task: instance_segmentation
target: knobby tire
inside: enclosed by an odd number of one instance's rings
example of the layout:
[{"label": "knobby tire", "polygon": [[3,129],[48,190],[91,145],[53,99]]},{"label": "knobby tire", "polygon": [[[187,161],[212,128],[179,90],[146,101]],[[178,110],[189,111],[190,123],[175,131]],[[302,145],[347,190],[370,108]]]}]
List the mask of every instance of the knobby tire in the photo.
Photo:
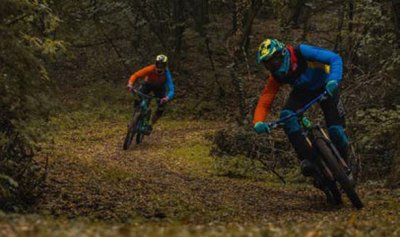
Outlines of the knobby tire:
[{"label": "knobby tire", "polygon": [[330,149],[328,145],[324,139],[320,138],[315,141],[317,147],[321,153],[323,158],[326,163],[328,167],[332,172],[333,173],[336,180],[349,198],[355,208],[360,209],[364,206],[361,200],[355,190],[354,186],[352,185],[345,172],[339,164],[331,149]]},{"label": "knobby tire", "polygon": [[140,114],[139,112],[135,112],[129,124],[127,134],[124,141],[123,148],[125,150],[127,150],[130,146],[132,142],[133,138],[135,135],[137,130],[137,126],[138,120],[140,116]]}]

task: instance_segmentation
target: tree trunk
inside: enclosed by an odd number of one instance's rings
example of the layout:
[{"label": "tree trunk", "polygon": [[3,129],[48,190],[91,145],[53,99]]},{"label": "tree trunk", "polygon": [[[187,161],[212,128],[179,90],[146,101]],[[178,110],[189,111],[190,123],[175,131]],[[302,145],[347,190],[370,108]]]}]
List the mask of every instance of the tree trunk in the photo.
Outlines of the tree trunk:
[{"label": "tree trunk", "polygon": [[223,99],[225,95],[225,91],[222,86],[220,82],[219,77],[216,70],[214,59],[213,52],[210,46],[210,41],[211,41],[206,28],[210,21],[209,18],[209,0],[193,0],[188,2],[190,4],[187,8],[191,9],[191,13],[195,21],[195,26],[196,30],[204,40],[205,45],[207,50],[207,54],[214,76],[214,82],[216,85],[218,93],[218,100],[222,105]]},{"label": "tree trunk", "polygon": [[394,19],[395,30],[397,38],[397,47],[400,48],[400,0],[392,0],[393,17]]},{"label": "tree trunk", "polygon": [[344,12],[344,7],[340,6],[341,10],[339,12],[339,20],[338,24],[336,40],[335,41],[334,50],[335,52],[339,52],[342,44],[342,31],[343,29],[345,16]]},{"label": "tree trunk", "polygon": [[231,11],[232,17],[232,25],[231,34],[233,35],[238,29],[238,21],[237,16],[236,5],[238,0],[233,0],[231,5],[232,13]]},{"label": "tree trunk", "polygon": [[253,0],[251,6],[251,7],[245,17],[244,20],[243,26],[244,26],[242,39],[241,42],[241,48],[246,52],[248,52],[249,44],[250,46],[250,41],[249,37],[251,33],[253,23],[255,18],[258,14],[261,9],[264,2],[263,0]]},{"label": "tree trunk", "polygon": [[262,5],[264,4],[264,0],[252,0],[250,7],[246,1],[235,0],[234,13],[235,11],[234,17],[232,20],[234,30],[236,26],[236,31],[234,31],[230,39],[229,53],[233,59],[231,65],[229,66],[231,79],[237,96],[239,108],[239,118],[238,120],[240,124],[245,124],[247,111],[246,107],[247,108],[245,100],[246,96],[243,87],[243,80],[237,75],[244,57],[246,60],[246,45],[249,45],[249,38],[254,20],[257,15],[261,9]]},{"label": "tree trunk", "polygon": [[182,46],[182,42],[183,34],[185,30],[185,19],[184,15],[185,9],[183,0],[175,0],[174,3],[173,10],[173,14],[175,25],[174,23],[175,30],[174,28],[175,34],[175,47],[174,58],[180,55],[180,53]]},{"label": "tree trunk", "polygon": [[[391,170],[386,183],[390,188],[400,188],[400,133],[394,133],[395,136],[391,138],[396,141],[392,147],[393,151],[393,158],[391,166]],[[397,127],[400,129],[400,126]],[[396,132],[398,129],[396,130],[395,128]]]},{"label": "tree trunk", "polygon": [[353,61],[353,54],[355,53],[353,49],[354,47],[353,39],[352,35],[353,31],[353,24],[355,8],[355,0],[349,0],[348,3],[348,39],[347,46],[348,46],[346,51],[347,55],[347,62],[351,65]]},{"label": "tree trunk", "polygon": [[302,33],[301,40],[303,41],[307,41],[307,37],[309,28],[309,22],[311,10],[312,9],[306,8],[304,13],[304,17]]},{"label": "tree trunk", "polygon": [[305,0],[296,0],[295,8],[293,9],[293,13],[289,21],[289,24],[292,24],[293,28],[298,28],[299,26],[299,21],[300,17],[305,5]]}]

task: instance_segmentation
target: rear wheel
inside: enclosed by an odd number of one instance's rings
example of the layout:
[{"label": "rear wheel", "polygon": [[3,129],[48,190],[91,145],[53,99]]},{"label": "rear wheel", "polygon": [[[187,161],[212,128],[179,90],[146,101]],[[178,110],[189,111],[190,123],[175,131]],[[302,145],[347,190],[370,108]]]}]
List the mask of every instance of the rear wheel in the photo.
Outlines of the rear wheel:
[{"label": "rear wheel", "polygon": [[364,206],[361,200],[356,192],[354,187],[348,178],[345,172],[342,168],[337,161],[337,158],[333,155],[332,151],[329,147],[325,140],[321,138],[317,138],[315,142],[316,147],[321,153],[323,159],[328,167],[332,172],[336,180],[349,198],[355,208],[360,209]]},{"label": "rear wheel", "polygon": [[127,150],[131,144],[134,136],[136,134],[137,130],[137,124],[140,114],[139,112],[135,112],[131,120],[128,125],[128,129],[127,134],[124,141],[123,148],[125,150]]}]

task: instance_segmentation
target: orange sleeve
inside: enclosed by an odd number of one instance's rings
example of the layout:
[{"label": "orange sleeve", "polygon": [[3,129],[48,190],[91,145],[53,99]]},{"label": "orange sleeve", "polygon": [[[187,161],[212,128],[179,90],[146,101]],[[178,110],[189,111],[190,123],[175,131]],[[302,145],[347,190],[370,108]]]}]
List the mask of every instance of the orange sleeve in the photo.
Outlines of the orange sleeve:
[{"label": "orange sleeve", "polygon": [[258,122],[264,121],[267,116],[268,116],[271,105],[280,87],[280,85],[276,79],[272,76],[270,76],[267,83],[262,92],[260,97],[254,114],[253,123],[254,124]]},{"label": "orange sleeve", "polygon": [[133,85],[138,78],[142,78],[146,76],[152,72],[154,70],[155,66],[156,65],[150,65],[143,68],[136,72],[132,75],[131,76],[128,82],[128,84]]}]

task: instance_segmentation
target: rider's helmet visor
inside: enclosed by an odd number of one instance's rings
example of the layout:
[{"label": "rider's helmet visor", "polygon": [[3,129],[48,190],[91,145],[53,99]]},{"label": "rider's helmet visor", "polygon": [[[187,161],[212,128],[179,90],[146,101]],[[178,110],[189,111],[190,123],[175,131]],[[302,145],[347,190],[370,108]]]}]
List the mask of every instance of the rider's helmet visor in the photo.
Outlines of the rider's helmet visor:
[{"label": "rider's helmet visor", "polygon": [[166,62],[157,61],[156,64],[156,68],[159,69],[163,69],[164,70],[166,68],[167,64]]},{"label": "rider's helmet visor", "polygon": [[283,55],[280,53],[275,53],[272,57],[264,62],[263,63],[264,67],[271,72],[275,72],[276,71],[282,66],[283,60]]}]

